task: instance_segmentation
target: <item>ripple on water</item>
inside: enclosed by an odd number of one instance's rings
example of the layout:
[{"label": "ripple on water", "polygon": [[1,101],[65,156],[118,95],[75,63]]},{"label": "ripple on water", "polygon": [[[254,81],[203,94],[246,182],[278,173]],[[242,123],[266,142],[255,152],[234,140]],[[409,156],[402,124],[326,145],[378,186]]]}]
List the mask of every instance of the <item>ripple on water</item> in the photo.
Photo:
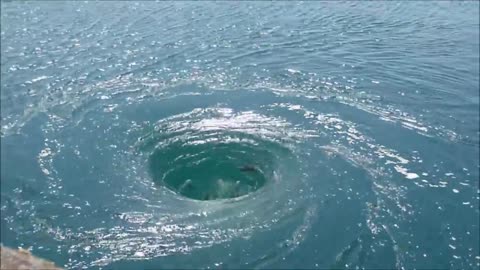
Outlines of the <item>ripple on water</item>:
[{"label": "ripple on water", "polygon": [[77,2],[65,5],[2,3],[2,184],[2,233],[16,237],[10,243],[33,247],[69,268],[108,266],[132,261],[131,268],[158,259],[151,269],[178,257],[173,266],[203,268],[220,265],[233,268],[280,267],[361,268],[466,268],[478,265],[478,173],[477,132],[478,68],[472,65],[478,57],[478,31],[460,31],[478,25],[477,3],[448,4],[448,9],[438,9],[437,4],[370,4],[346,3],[328,6],[299,2],[278,5],[245,3],[233,6],[215,3],[109,3]]}]

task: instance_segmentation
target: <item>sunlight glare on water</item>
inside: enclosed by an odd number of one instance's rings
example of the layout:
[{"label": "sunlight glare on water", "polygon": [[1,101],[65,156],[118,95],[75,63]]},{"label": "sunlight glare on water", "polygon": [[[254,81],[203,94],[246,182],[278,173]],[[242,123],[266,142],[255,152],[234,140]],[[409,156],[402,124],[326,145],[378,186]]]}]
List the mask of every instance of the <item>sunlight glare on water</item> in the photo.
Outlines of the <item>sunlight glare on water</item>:
[{"label": "sunlight glare on water", "polygon": [[479,269],[479,232],[479,2],[231,2],[135,2],[125,1],[33,2],[1,1],[1,244],[12,247],[21,247],[68,269],[277,268]]}]

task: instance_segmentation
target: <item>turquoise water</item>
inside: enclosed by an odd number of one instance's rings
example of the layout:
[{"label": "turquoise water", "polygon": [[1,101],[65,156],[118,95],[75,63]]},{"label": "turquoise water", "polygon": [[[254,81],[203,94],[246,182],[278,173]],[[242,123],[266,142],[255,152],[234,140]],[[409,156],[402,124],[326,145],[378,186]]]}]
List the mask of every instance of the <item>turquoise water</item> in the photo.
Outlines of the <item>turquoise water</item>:
[{"label": "turquoise water", "polygon": [[438,268],[479,269],[479,2],[281,2],[277,3],[145,2],[41,2],[1,2],[1,243],[14,247],[23,247],[66,268],[121,269],[170,268]]}]

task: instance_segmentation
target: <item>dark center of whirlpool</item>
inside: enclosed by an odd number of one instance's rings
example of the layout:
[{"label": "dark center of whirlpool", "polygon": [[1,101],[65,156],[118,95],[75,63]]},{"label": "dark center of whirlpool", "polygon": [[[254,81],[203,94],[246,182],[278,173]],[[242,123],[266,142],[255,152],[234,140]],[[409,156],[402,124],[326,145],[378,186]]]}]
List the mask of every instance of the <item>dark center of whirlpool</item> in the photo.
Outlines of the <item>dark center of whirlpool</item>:
[{"label": "dark center of whirlpool", "polygon": [[234,198],[243,196],[256,191],[264,186],[271,175],[268,164],[268,152],[256,148],[248,143],[237,140],[233,142],[209,142],[209,137],[203,140],[188,143],[182,142],[171,143],[164,147],[157,148],[151,155],[149,159],[150,172],[154,182],[158,185],[163,186],[184,197],[197,200],[213,200]]}]

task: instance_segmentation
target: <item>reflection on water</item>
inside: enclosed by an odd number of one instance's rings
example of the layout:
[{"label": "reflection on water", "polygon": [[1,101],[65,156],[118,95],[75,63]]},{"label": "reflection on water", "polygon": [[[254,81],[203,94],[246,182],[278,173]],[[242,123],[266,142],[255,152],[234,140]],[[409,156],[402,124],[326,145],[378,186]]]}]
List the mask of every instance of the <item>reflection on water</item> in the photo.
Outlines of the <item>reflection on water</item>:
[{"label": "reflection on water", "polygon": [[479,64],[478,2],[366,3],[293,2],[275,3],[216,3],[86,2],[2,2],[1,31],[1,243],[25,248],[68,268],[430,268],[479,268],[478,108]]}]

